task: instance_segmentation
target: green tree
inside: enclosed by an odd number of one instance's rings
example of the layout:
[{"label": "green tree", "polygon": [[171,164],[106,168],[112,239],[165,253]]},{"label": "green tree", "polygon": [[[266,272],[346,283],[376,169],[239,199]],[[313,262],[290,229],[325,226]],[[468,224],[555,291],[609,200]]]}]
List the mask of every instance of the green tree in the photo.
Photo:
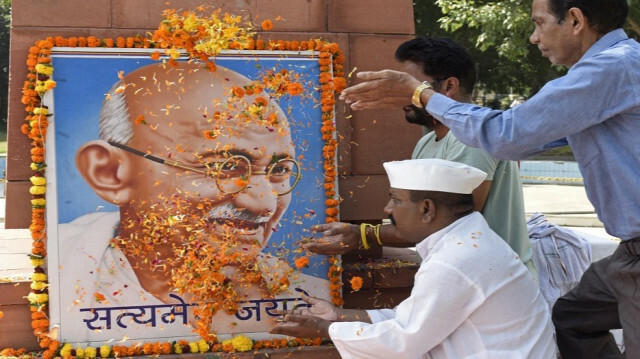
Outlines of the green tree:
[{"label": "green tree", "polygon": [[[538,91],[546,82],[562,74],[564,70],[550,64],[548,60],[542,57],[536,47],[528,42],[531,29],[530,6],[525,6],[516,0],[507,0],[501,2],[454,0],[417,0],[414,6],[417,35],[447,36],[465,46],[477,63],[479,86],[488,92],[503,94],[513,93],[529,96]],[[531,0],[522,0],[523,3]]]},{"label": "green tree", "polygon": [[[533,30],[533,24],[530,18],[532,0],[503,0],[499,1],[483,0],[416,0],[414,8],[416,19],[416,32],[420,35],[448,36],[466,46],[478,64],[478,76],[480,84],[488,91],[498,93],[516,93],[529,96],[538,91],[543,84],[563,74],[566,70],[550,64],[549,60],[542,57],[536,47],[529,43],[529,36]],[[630,10],[627,29],[630,35],[639,40],[640,16],[640,0],[629,0]]]}]

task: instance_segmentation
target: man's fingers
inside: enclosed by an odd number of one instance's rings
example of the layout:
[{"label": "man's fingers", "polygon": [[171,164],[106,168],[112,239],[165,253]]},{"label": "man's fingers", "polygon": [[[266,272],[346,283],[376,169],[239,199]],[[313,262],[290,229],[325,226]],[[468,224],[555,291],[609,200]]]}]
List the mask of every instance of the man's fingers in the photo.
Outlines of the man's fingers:
[{"label": "man's fingers", "polygon": [[310,316],[291,314],[287,314],[284,319],[285,321],[285,323],[292,323],[303,324],[309,317]]},{"label": "man's fingers", "polygon": [[368,81],[374,80],[382,78],[392,72],[390,71],[392,70],[383,70],[379,71],[366,71],[358,72],[356,75],[358,78],[363,80]]},{"label": "man's fingers", "polygon": [[302,300],[307,303],[313,305],[317,304],[319,301],[319,299],[315,297],[312,297],[305,294],[302,294],[301,297]]}]

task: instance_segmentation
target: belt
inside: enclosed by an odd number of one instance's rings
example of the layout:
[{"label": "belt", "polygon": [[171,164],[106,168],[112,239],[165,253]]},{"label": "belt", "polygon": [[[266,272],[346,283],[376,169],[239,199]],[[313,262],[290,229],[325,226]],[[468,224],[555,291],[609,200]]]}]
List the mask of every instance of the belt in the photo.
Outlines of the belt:
[{"label": "belt", "polygon": [[640,256],[640,238],[633,238],[635,239],[626,240],[621,242],[621,244],[625,246],[627,250],[628,253],[635,256]]}]

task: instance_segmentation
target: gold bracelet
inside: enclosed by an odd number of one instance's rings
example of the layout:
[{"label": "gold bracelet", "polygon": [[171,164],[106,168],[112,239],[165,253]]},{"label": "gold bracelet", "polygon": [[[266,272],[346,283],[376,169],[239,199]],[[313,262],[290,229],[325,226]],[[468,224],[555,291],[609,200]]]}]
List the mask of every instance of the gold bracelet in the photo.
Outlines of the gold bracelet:
[{"label": "gold bracelet", "polygon": [[376,237],[377,241],[381,247],[383,244],[380,237],[380,232],[381,224],[379,224],[374,227],[374,233]]},{"label": "gold bracelet", "polygon": [[370,224],[366,223],[362,223],[360,226],[360,231],[362,244],[364,249],[366,250],[370,249],[370,245],[368,243],[366,236],[366,230],[368,226],[372,226]]}]

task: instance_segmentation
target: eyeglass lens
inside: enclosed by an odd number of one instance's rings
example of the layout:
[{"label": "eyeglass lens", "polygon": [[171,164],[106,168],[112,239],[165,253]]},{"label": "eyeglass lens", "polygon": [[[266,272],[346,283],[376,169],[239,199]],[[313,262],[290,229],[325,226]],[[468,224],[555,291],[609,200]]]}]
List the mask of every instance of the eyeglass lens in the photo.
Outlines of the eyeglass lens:
[{"label": "eyeglass lens", "polygon": [[[243,156],[232,156],[219,165],[218,168],[212,168],[209,175],[215,178],[220,190],[228,194],[238,193],[249,185],[250,175],[257,174],[255,170],[252,173],[252,167],[249,160]],[[295,161],[288,159],[283,159],[270,165],[266,174],[271,185],[276,194],[287,194],[297,182],[299,175],[299,168]]]}]

